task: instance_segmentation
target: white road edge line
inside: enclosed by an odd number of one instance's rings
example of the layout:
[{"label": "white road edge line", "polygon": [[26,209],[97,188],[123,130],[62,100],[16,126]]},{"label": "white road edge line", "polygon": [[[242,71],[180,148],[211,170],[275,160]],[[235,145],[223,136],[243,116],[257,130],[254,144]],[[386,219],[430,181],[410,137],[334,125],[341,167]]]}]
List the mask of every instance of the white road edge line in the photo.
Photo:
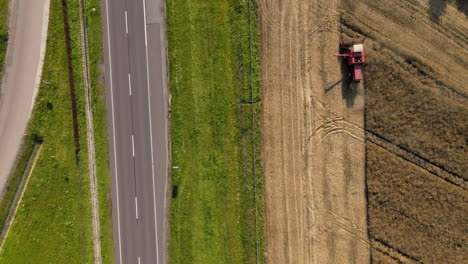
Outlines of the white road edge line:
[{"label": "white road edge line", "polygon": [[[144,23],[145,35],[144,33],[145,39],[145,47],[147,47],[147,32],[146,15],[146,0],[142,0],[143,2],[143,7]],[[146,55],[147,53],[147,48],[146,50]],[[148,66],[148,63],[147,64]]]},{"label": "white road edge line", "polygon": [[129,86],[129,94],[131,97],[132,93],[131,80],[131,76],[129,72],[128,76]]},{"label": "white road edge line", "polygon": [[136,215],[136,219],[140,218],[138,216],[138,199],[135,195],[135,209],[136,213],[135,211]]},{"label": "white road edge line", "polygon": [[125,11],[125,20],[126,30],[126,34],[128,34],[128,24],[127,11]]},{"label": "white road edge line", "polygon": [[[167,71],[167,63],[166,63],[168,59],[167,54],[167,49],[166,28],[166,23],[164,18],[161,23],[164,25],[162,34],[164,34],[164,37],[161,36],[161,39],[166,39],[163,45],[161,45],[161,57],[163,61],[162,69],[163,69],[162,79],[163,87],[163,94],[165,103],[165,107],[164,109],[166,116],[164,120],[164,132],[165,140],[166,166],[170,166],[169,149],[168,128],[168,124],[167,126],[168,119],[167,115],[168,111],[167,109],[170,99],[168,101],[167,92],[168,92],[167,87],[168,78]],[[168,189],[168,182],[167,175],[165,175],[164,198],[163,202],[165,207],[167,205],[166,201],[168,196],[167,197]],[[167,221],[164,221],[163,228],[166,228]],[[167,167],[166,170],[167,172]]]},{"label": "white road edge line", "polygon": [[156,251],[157,263],[159,263],[159,252],[158,229],[158,225],[156,205],[155,179],[154,172],[154,155],[153,151],[152,126],[151,102],[150,84],[149,77],[149,62],[148,55],[147,40],[146,7],[146,1],[142,0],[143,4],[144,26],[145,40],[146,66],[147,81],[148,97],[149,116],[150,128],[150,136],[151,152],[152,174],[153,191],[153,195],[155,222],[156,247]]},{"label": "white road edge line", "polygon": [[134,136],[132,133],[132,149],[133,157],[135,157],[135,153],[134,140]]},{"label": "white road edge line", "polygon": [[138,264],[141,264],[141,260],[139,256],[138,259]]},{"label": "white road edge line", "polygon": [[116,179],[116,189],[117,215],[118,237],[118,241],[119,263],[122,263],[122,254],[121,235],[120,218],[119,191],[118,180],[117,159],[117,155],[115,129],[114,101],[113,92],[112,73],[111,50],[110,37],[110,33],[109,26],[110,28],[109,17],[109,9],[108,0],[105,0],[106,6],[106,18],[108,50],[109,60],[109,68],[110,82],[109,82],[111,94],[111,101],[112,123],[113,137],[114,159],[114,167]]}]

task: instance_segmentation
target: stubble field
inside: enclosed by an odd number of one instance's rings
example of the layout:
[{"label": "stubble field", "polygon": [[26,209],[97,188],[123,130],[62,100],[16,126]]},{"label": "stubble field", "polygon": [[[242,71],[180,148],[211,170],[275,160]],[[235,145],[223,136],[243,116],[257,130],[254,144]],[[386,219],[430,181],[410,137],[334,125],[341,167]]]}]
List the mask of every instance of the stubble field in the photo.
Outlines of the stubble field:
[{"label": "stubble field", "polygon": [[334,55],[338,52],[339,32],[339,11],[340,1],[305,1],[301,0],[285,1],[259,0],[261,20],[263,101],[263,164],[265,180],[266,263],[367,263],[369,256],[365,195],[364,162],[364,101],[362,87],[358,87],[359,95],[347,95],[342,88],[347,82],[343,80],[340,62]]}]

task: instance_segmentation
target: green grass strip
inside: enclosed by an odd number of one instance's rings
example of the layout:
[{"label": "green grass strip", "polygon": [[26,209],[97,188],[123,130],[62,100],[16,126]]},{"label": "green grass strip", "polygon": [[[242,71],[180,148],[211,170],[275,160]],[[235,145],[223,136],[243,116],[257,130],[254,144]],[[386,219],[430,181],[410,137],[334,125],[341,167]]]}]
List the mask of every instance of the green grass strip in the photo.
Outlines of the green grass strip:
[{"label": "green grass strip", "polygon": [[[21,181],[21,178],[24,173],[28,161],[33,151],[33,142],[26,138],[23,142],[18,159],[16,162],[14,170],[7,183],[2,195],[0,198],[0,230],[3,229],[11,204],[12,203],[17,189]],[[9,0],[0,0],[0,83],[3,79],[4,62],[6,54],[8,42],[8,22]],[[0,92],[2,88],[0,84]]]},{"label": "green grass strip", "polygon": [[27,166],[30,159],[33,153],[34,147],[34,142],[27,137],[26,136],[19,152],[20,154],[17,160],[14,168],[12,173],[9,178],[1,198],[0,205],[0,230],[2,230],[5,226],[9,212],[13,202],[16,192],[17,192],[23,176],[25,176]]},{"label": "green grass strip", "polygon": [[92,97],[93,116],[95,137],[96,160],[98,185],[101,233],[101,244],[102,262],[110,264],[114,262],[114,246],[112,232],[112,227],[111,180],[109,168],[109,154],[107,128],[106,100],[104,75],[104,63],[102,33],[100,0],[85,0],[85,13],[87,26],[89,55],[90,82]]},{"label": "green grass strip", "polygon": [[[5,58],[7,49],[8,39],[8,16],[9,4],[9,0],[0,0],[0,72],[3,73],[4,63]],[[0,81],[2,78],[2,74],[0,74]]]},{"label": "green grass strip", "polygon": [[[36,138],[40,137],[43,141],[42,150],[11,228],[0,255],[0,263],[92,263],[91,218],[87,171],[86,144],[82,144],[80,167],[76,164],[73,134],[73,125],[71,109],[69,82],[62,9],[62,4],[60,0],[51,0],[51,5],[48,38],[42,80],[34,109],[32,118],[28,127],[28,134]],[[68,0],[68,8],[71,37],[73,65],[77,98],[78,112],[79,134],[83,143],[86,139],[84,108],[84,94],[82,80],[82,73],[79,44],[78,0]]]},{"label": "green grass strip", "polygon": [[263,183],[259,161],[261,144],[259,124],[261,109],[259,83],[257,13],[254,1],[234,0],[167,0],[171,102],[172,192],[170,219],[170,240],[169,251],[171,263],[263,263]]}]

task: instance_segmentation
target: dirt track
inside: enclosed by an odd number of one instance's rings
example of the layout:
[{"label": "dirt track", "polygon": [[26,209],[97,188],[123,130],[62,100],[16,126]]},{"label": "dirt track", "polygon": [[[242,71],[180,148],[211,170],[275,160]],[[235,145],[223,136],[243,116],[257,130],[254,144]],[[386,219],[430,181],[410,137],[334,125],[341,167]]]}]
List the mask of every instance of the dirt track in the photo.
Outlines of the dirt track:
[{"label": "dirt track", "polygon": [[282,1],[278,0],[259,0],[262,51],[262,69],[264,113],[263,131],[264,135],[263,165],[265,172],[267,263],[360,263],[368,263],[370,258],[367,230],[364,169],[364,103],[363,86],[359,87],[357,94],[350,93],[340,81],[342,77],[339,60],[333,55],[337,53],[340,38],[339,23],[339,1],[301,0]]}]

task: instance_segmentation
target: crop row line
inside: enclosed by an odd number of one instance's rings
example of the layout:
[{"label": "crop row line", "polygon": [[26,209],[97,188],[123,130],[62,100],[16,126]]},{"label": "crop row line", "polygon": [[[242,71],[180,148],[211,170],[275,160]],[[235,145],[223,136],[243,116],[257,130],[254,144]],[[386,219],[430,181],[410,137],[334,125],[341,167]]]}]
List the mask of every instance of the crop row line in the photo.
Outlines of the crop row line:
[{"label": "crop row line", "polygon": [[366,139],[378,146],[379,146],[396,155],[403,159],[412,163],[419,167],[423,168],[432,174],[450,183],[466,190],[467,190],[466,182],[462,176],[455,173],[449,171],[441,165],[435,163],[422,156],[415,152],[408,149],[407,148],[389,140],[378,134],[370,130],[366,130]]},{"label": "crop row line", "polygon": [[370,238],[372,247],[378,251],[386,255],[399,262],[399,263],[412,264],[422,264],[423,262],[403,252],[399,249],[392,246],[380,239],[371,236]]}]

